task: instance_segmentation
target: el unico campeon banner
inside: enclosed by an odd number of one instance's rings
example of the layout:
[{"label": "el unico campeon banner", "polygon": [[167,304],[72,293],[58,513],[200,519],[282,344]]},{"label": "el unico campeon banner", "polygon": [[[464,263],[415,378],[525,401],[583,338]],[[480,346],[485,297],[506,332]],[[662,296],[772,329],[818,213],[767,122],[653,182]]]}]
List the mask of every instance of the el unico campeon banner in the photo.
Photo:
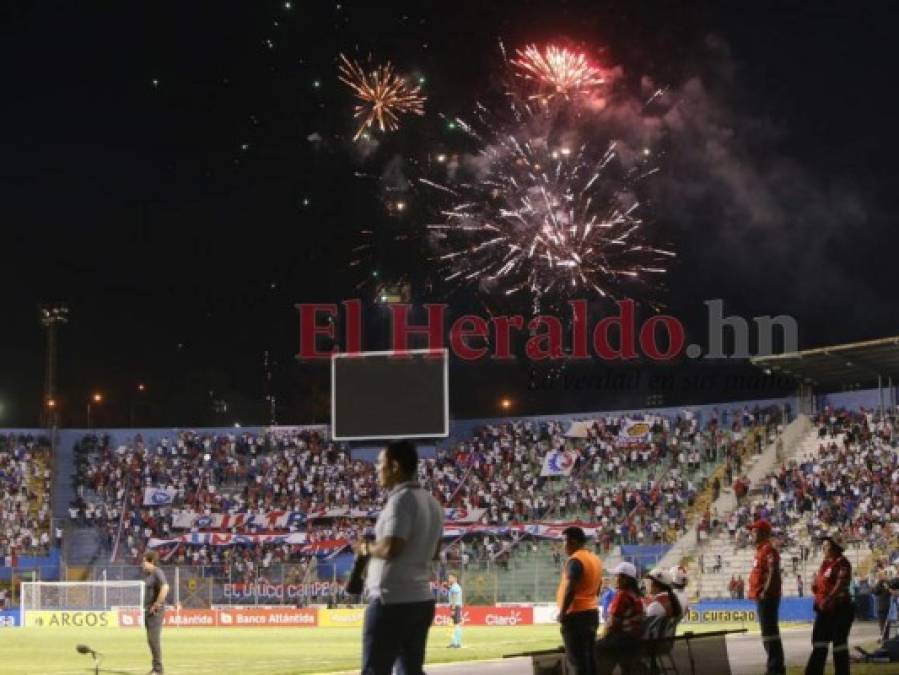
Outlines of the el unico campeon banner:
[{"label": "el unico campeon banner", "polygon": [[[165,539],[151,538],[148,543],[150,548],[173,545],[222,546],[268,544],[303,545],[301,552],[310,555],[332,555],[349,546],[350,542],[346,540],[328,540],[309,542],[306,533],[300,532],[277,534],[236,534],[225,532],[196,532]],[[508,525],[491,525],[452,523],[445,525],[442,538],[456,538],[468,535],[484,535],[502,537],[518,537],[526,535],[540,538],[557,540],[562,538],[562,532],[569,526],[580,526],[588,536],[593,536],[602,525],[577,521],[566,522],[528,523],[519,523]]]},{"label": "el unico campeon banner", "polygon": [[[279,530],[302,526],[309,520],[336,518],[377,518],[379,509],[360,509],[338,508],[336,509],[319,509],[307,512],[275,510],[262,513],[212,514],[202,514],[187,510],[178,511],[173,514],[173,527],[177,529],[189,529],[230,530],[234,528],[257,528],[267,530]],[[487,510],[482,508],[444,508],[444,517],[447,522],[468,523],[475,523],[481,520]],[[147,499],[165,499],[162,495],[152,496],[145,492],[145,504],[151,503]]]}]

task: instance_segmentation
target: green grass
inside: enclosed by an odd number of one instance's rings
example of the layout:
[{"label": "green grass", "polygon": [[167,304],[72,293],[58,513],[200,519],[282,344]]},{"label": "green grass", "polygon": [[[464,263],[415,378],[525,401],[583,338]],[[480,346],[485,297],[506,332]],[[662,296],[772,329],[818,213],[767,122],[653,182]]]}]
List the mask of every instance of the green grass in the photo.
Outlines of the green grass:
[{"label": "green grass", "polygon": [[[360,628],[170,628],[163,631],[163,653],[167,675],[228,675],[232,673],[286,675],[311,673],[358,672],[361,646]],[[151,668],[143,629],[10,628],[0,630],[0,674],[9,675],[89,675],[90,657],[77,654],[74,648],[79,642],[108,654],[103,663],[103,669],[130,675],[146,673]],[[447,649],[452,629],[448,627],[434,627],[430,632],[427,660],[430,664],[497,658],[509,653],[553,648],[561,644],[558,626],[547,625],[511,627],[469,627],[464,630],[464,649]],[[863,666],[854,664],[851,671],[856,675],[884,674],[889,671],[875,665]],[[694,632],[743,627],[739,624],[685,626]],[[803,673],[802,667],[790,667],[789,675]]]},{"label": "green grass", "polygon": [[[163,657],[167,675],[224,675],[232,673],[292,675],[341,671],[358,672],[361,652],[360,630],[348,628],[182,628],[163,630]],[[131,674],[146,673],[150,668],[149,652],[142,629],[11,628],[0,630],[0,672],[4,675],[88,675],[91,657],[75,653],[75,645],[82,642],[107,655],[102,668]],[[464,629],[463,649],[448,649],[452,628],[436,627],[430,631],[427,661],[431,663],[497,658],[509,653],[552,648],[561,644],[558,626],[548,625],[519,627],[472,627]]]}]

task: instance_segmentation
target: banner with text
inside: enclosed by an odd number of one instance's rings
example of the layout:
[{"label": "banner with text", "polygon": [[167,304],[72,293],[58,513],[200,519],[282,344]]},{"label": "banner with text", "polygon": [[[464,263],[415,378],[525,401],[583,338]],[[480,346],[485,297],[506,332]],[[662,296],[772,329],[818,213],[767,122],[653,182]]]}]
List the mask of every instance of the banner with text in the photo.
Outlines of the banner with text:
[{"label": "banner with text", "polygon": [[[351,543],[346,540],[327,540],[310,543],[305,532],[295,532],[279,534],[234,534],[226,532],[194,532],[165,539],[151,538],[148,543],[150,548],[175,545],[204,546],[223,546],[244,545],[248,546],[264,544],[280,545],[285,544],[302,546],[300,552],[309,555],[329,556],[340,552]],[[578,521],[569,522],[527,523],[519,523],[507,525],[491,525],[456,523],[447,524],[443,531],[443,538],[456,538],[472,535],[491,536],[515,539],[525,535],[548,539],[562,539],[562,533],[568,526],[580,526],[588,537],[592,537],[601,526],[597,524]]]},{"label": "banner with text", "polygon": [[[750,600],[728,600],[704,600],[690,607],[683,621],[693,623],[747,623],[754,624],[758,621],[756,601]],[[812,622],[814,618],[813,603],[812,598],[807,598],[790,597],[781,599],[779,611],[779,621],[784,622]]]},{"label": "banner with text", "polygon": [[[317,625],[317,610],[313,608],[229,608],[225,609],[182,610],[178,611],[169,610],[164,613],[163,627],[313,627]],[[123,627],[141,627],[141,615],[139,610],[119,610],[118,615],[118,626]]]},{"label": "banner with text", "polygon": [[69,628],[113,628],[118,626],[115,614],[109,611],[26,611],[24,617],[25,627],[58,628],[62,627]]},{"label": "banner with text", "polygon": [[[336,518],[376,518],[379,511],[374,509],[350,509],[322,509],[306,512],[276,510],[263,513],[209,514],[202,514],[186,510],[176,512],[173,517],[173,528],[180,529],[229,530],[236,528],[255,528],[265,530],[277,530],[303,526],[309,520]],[[482,508],[445,508],[444,517],[447,522],[477,523],[488,510]]]}]

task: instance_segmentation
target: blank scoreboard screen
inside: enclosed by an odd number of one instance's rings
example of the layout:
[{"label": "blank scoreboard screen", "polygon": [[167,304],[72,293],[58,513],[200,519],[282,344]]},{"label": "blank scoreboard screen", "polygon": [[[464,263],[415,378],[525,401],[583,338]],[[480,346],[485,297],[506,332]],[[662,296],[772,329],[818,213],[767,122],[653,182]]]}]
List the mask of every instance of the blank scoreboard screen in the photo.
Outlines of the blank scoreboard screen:
[{"label": "blank scoreboard screen", "polygon": [[398,356],[393,352],[372,352],[356,354],[335,354],[332,358],[332,437],[336,440],[352,440],[445,437],[449,435],[448,358],[446,350],[413,350]]}]

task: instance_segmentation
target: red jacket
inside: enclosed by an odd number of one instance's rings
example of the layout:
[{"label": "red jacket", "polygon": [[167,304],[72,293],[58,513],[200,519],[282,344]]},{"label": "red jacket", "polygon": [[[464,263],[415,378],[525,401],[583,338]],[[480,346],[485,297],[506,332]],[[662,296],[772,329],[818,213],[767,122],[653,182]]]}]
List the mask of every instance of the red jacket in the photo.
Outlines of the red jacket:
[{"label": "red jacket", "polygon": [[[851,578],[851,564],[845,556],[841,555],[831,560],[825,559],[819,569],[812,586],[812,590],[815,596],[815,607],[822,612],[831,612],[840,606],[844,606],[850,602],[849,587],[849,582]],[[832,600],[827,600],[839,585],[840,589]]]},{"label": "red jacket", "polygon": [[749,586],[748,599],[758,599],[764,588],[763,584],[770,573],[773,577],[769,583],[766,598],[781,598],[781,581],[780,558],[779,554],[770,541],[766,541],[757,548],[752,570],[749,577]]}]

